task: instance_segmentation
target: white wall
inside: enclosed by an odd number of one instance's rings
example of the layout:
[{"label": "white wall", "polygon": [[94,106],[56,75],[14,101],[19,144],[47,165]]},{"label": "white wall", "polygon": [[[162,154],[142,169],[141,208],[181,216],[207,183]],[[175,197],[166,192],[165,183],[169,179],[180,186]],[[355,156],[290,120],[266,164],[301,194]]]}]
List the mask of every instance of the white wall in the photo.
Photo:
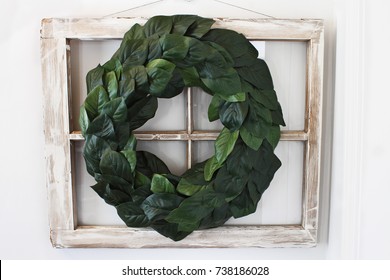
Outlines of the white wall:
[{"label": "white wall", "polygon": [[[43,0],[32,1],[14,0],[1,0],[0,19],[0,58],[1,96],[0,125],[3,132],[1,139],[2,157],[0,164],[0,258],[13,259],[21,258],[30,259],[156,259],[164,258],[181,259],[212,259],[244,258],[275,259],[320,259],[330,257],[343,257],[335,240],[341,234],[339,230],[330,231],[332,235],[328,235],[331,151],[333,111],[333,92],[335,60],[335,5],[333,1],[321,0],[299,0],[295,1],[279,0],[270,1],[258,0],[226,1],[276,17],[289,18],[324,18],[326,22],[326,38],[324,104],[324,141],[322,173],[320,225],[320,242],[318,248],[306,249],[148,249],[141,250],[85,249],[73,249],[61,250],[51,248],[48,231],[47,199],[44,178],[42,102],[39,43],[40,19],[47,17],[99,17],[130,8],[147,1],[121,1],[71,0],[65,1]],[[362,258],[389,257],[389,250],[378,253],[378,249],[371,249],[370,242],[380,245],[386,240],[385,235],[390,229],[384,225],[374,242],[372,236],[379,221],[371,218],[379,215],[380,222],[386,219],[389,207],[385,208],[385,200],[389,195],[389,188],[384,190],[389,184],[386,180],[386,159],[389,155],[389,146],[377,139],[387,139],[389,129],[386,130],[386,102],[389,98],[386,92],[385,76],[372,65],[377,62],[383,65],[382,55],[389,47],[389,42],[378,48],[376,44],[381,35],[375,28],[380,22],[374,18],[376,13],[381,13],[383,5],[368,4],[367,20],[371,20],[366,29],[376,39],[367,47],[367,79],[366,88],[370,90],[370,94],[365,95],[364,118],[366,127],[362,156],[365,163],[362,176],[362,211],[359,222],[360,238],[358,238],[361,250],[358,256]],[[203,16],[246,18],[259,16],[251,12],[240,10],[209,0],[167,0],[156,5],[129,11],[119,15],[134,16],[149,16],[157,14],[191,13]],[[342,220],[333,210],[331,223],[336,229]],[[335,199],[332,208],[338,209],[344,197],[340,200]],[[332,198],[340,192],[341,187],[332,192]],[[376,203],[379,198],[384,203]]]}]

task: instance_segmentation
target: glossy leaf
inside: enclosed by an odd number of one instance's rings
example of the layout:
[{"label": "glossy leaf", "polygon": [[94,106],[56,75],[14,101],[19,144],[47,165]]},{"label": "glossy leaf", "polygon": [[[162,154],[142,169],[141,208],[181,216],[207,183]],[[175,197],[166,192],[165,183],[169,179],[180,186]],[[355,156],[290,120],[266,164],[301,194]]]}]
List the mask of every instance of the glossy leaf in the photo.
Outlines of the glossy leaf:
[{"label": "glossy leaf", "polygon": [[151,191],[154,193],[175,193],[175,188],[171,182],[165,177],[161,175],[157,174],[154,174],[151,183]]},{"label": "glossy leaf", "polygon": [[215,156],[214,156],[207,160],[207,161],[204,168],[204,178],[206,181],[210,181],[212,178],[214,174],[222,165],[217,160]]},{"label": "glossy leaf", "polygon": [[107,93],[105,89],[101,86],[96,86],[88,95],[84,103],[84,106],[88,114],[89,118],[91,121],[95,119],[101,112],[101,111],[103,107],[109,100],[108,94]]},{"label": "glossy leaf", "polygon": [[208,117],[210,122],[214,121],[218,119],[219,119],[219,109],[223,102],[223,100],[217,95],[215,95],[213,96],[208,108]]},{"label": "glossy leaf", "polygon": [[80,108],[80,115],[79,122],[82,134],[85,138],[85,133],[87,130],[90,123],[88,116],[88,115],[84,106],[83,104]]},{"label": "glossy leaf", "polygon": [[131,174],[131,168],[129,163],[124,155],[118,152],[110,150],[107,150],[102,156],[99,167],[103,175],[113,175],[122,178],[128,182],[132,182],[133,178]]},{"label": "glossy leaf", "polygon": [[118,97],[118,83],[116,75],[114,71],[112,71],[105,74],[105,86],[107,89],[107,90],[110,100],[112,100]]},{"label": "glossy leaf", "polygon": [[183,200],[183,198],[175,194],[167,193],[157,193],[151,195],[147,198],[145,200],[141,205],[141,207],[144,211],[147,217],[152,221],[164,219],[172,210],[178,207]]},{"label": "glossy leaf", "polygon": [[132,131],[140,127],[144,124],[150,119],[154,116],[158,106],[158,102],[156,97],[150,96],[147,97],[137,102],[131,107],[128,110],[128,116],[130,131]]},{"label": "glossy leaf", "polygon": [[132,202],[128,202],[121,204],[116,207],[119,217],[123,220],[128,227],[145,227],[149,225],[150,223],[149,219],[147,217],[144,212],[139,206]]},{"label": "glossy leaf", "polygon": [[103,85],[103,81],[104,69],[101,65],[98,65],[97,67],[93,69],[88,72],[86,77],[87,91],[89,93],[96,87],[102,85]]},{"label": "glossy leaf", "polygon": [[137,158],[136,157],[136,152],[133,150],[127,149],[129,150],[122,150],[120,153],[124,155],[128,162],[130,166],[131,170],[131,172],[134,172],[135,170]]},{"label": "glossy leaf", "polygon": [[215,156],[218,163],[222,164],[233,150],[234,146],[239,134],[239,131],[231,132],[226,128],[224,128],[218,137],[215,142]]},{"label": "glossy leaf", "polygon": [[220,108],[219,113],[219,117],[223,125],[231,131],[235,131],[239,129],[244,121],[248,112],[248,103],[246,102],[236,102],[232,103],[228,102],[223,102],[221,107]]},{"label": "glossy leaf", "polygon": [[101,112],[108,115],[114,122],[122,122],[126,121],[127,117],[127,108],[123,98],[119,97],[118,97],[104,104],[103,108],[102,108]]}]

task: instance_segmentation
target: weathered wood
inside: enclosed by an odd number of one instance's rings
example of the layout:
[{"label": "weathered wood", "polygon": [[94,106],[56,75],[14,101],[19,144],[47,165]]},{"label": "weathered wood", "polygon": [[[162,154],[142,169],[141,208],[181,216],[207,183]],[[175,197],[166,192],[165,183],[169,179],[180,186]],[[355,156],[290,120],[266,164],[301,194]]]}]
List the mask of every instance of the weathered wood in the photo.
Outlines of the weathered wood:
[{"label": "weathered wood", "polygon": [[[281,141],[303,141],[305,145],[302,225],[286,226],[228,226],[195,232],[181,242],[173,242],[148,229],[138,229],[122,227],[76,227],[76,210],[73,200],[74,191],[72,185],[71,142],[83,140],[81,133],[73,130],[70,120],[69,105],[71,101],[69,67],[69,56],[67,56],[68,39],[119,39],[135,23],[144,24],[147,18],[103,18],[101,19],[46,19],[42,20],[41,41],[44,102],[47,180],[51,236],[53,246],[60,248],[67,247],[106,247],[135,248],[158,247],[312,247],[317,243],[321,136],[321,115],[323,56],[323,22],[319,20],[262,19],[250,20],[217,19],[213,27],[233,29],[253,40],[301,40],[307,42],[307,82],[305,127],[304,131],[282,131]],[[188,110],[187,126],[184,131],[162,131],[144,132],[138,131],[134,134],[140,140],[146,141],[165,140],[180,140],[187,141],[187,150],[188,166],[191,159],[192,141],[215,140],[220,131],[193,131],[191,93],[188,93]]]},{"label": "weathered wood", "polygon": [[[190,140],[195,141],[210,140],[214,140],[219,136],[220,131],[209,131],[205,130],[203,131],[199,131],[195,130],[190,134],[186,131],[137,131],[133,133],[139,141],[153,141],[157,140],[162,141],[188,141]],[[308,137],[307,133],[303,131],[281,131],[281,141],[307,141]],[[85,140],[80,131],[74,131],[69,134],[69,139],[75,141]]]},{"label": "weathered wood", "polygon": [[226,226],[205,230],[199,230],[194,232],[183,240],[176,242],[162,236],[153,230],[146,228],[108,227],[97,226],[89,227],[87,226],[79,227],[75,230],[52,231],[52,238],[55,247],[62,248],[72,247],[89,248],[159,248],[167,247],[170,248],[215,248],[256,247],[271,248],[284,247],[314,247],[316,243],[311,234],[299,225],[295,226]]},{"label": "weathered wood", "polygon": [[[308,19],[229,19],[215,18],[216,22],[212,27],[232,29],[244,34],[248,39],[259,40],[298,40],[307,41],[319,37],[323,26],[322,20]],[[72,19],[50,18],[42,20],[41,38],[66,38],[89,39],[120,39],[127,30],[136,23],[143,24],[147,21],[147,18],[134,18],[121,17],[117,18],[90,18]]]},{"label": "weathered wood", "polygon": [[72,230],[74,226],[71,167],[70,154],[70,143],[68,137],[69,132],[68,103],[68,87],[67,82],[68,78],[67,67],[67,49],[66,38],[58,39],[45,39],[41,40],[42,68],[44,103],[44,122],[45,144],[46,174],[46,185],[48,190],[49,204],[49,221],[51,230]]}]

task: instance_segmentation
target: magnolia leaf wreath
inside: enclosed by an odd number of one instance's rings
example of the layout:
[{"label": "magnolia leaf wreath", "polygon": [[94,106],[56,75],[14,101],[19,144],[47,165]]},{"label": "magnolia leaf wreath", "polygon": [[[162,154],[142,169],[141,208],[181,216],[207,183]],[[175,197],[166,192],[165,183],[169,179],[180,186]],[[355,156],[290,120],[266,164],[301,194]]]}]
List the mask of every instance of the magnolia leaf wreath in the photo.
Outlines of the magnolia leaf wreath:
[{"label": "magnolia leaf wreath", "polygon": [[[91,187],[109,204],[115,207],[121,219],[130,227],[151,227],[159,233],[176,241],[181,240],[195,230],[222,226],[231,216],[238,218],[255,212],[258,202],[281,164],[273,152],[280,138],[280,125],[285,125],[268,67],[262,59],[258,59],[258,52],[242,34],[226,29],[210,29],[215,20],[191,15],[157,16],[150,19],[142,26],[135,24],[124,36],[119,48],[108,62],[89,71],[86,78],[88,94],[81,108],[80,123],[85,142],[83,153],[88,173],[92,175],[98,183]],[[180,176],[172,174],[162,160],[147,151],[136,151],[136,139],[133,132],[154,116],[158,106],[158,98],[171,98],[181,93],[184,87],[198,87],[212,96],[208,111],[209,121],[220,119],[224,127],[215,142],[215,154],[207,160],[197,164]]]}]

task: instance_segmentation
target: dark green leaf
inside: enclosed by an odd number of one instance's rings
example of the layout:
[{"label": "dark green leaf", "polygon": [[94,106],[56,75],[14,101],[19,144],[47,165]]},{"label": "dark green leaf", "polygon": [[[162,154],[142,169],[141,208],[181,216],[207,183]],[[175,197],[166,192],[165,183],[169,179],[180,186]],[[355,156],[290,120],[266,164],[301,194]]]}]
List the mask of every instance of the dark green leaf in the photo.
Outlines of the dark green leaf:
[{"label": "dark green leaf", "polygon": [[167,60],[175,62],[179,62],[185,58],[188,53],[191,39],[187,37],[180,36],[175,34],[168,34],[163,36],[162,36],[159,41],[162,51],[162,58],[166,59]]},{"label": "dark green leaf", "polygon": [[134,24],[129,31],[126,32],[124,36],[123,41],[125,42],[129,40],[136,39],[144,39],[145,37],[145,35],[143,31],[143,27],[138,24]]},{"label": "dark green leaf", "polygon": [[242,56],[246,54],[250,54],[250,55],[255,58],[259,55],[256,49],[243,35],[231,30],[223,29],[211,29],[201,40],[213,42],[221,46],[235,59]]},{"label": "dark green leaf", "polygon": [[208,117],[210,122],[214,121],[218,119],[219,119],[219,109],[223,102],[223,100],[217,95],[215,95],[213,96],[208,108]]},{"label": "dark green leaf", "polygon": [[215,21],[212,19],[197,17],[194,23],[190,25],[185,34],[187,36],[195,37],[196,38],[200,38],[209,31],[211,27],[214,23]]},{"label": "dark green leaf", "polygon": [[180,72],[185,85],[189,87],[200,86],[202,83],[200,79],[199,75],[195,67],[190,67],[188,68],[184,68],[179,70]]},{"label": "dark green leaf", "polygon": [[123,192],[129,195],[131,195],[134,189],[133,184],[120,177],[115,175],[103,174],[95,173],[95,179],[97,182],[101,182],[108,183],[110,186],[111,190],[118,190]]},{"label": "dark green leaf", "polygon": [[126,121],[127,117],[127,108],[123,98],[122,97],[118,97],[106,103],[105,104],[102,109],[101,112],[106,114],[115,122],[122,122]]},{"label": "dark green leaf", "polygon": [[175,68],[175,64],[163,59],[155,59],[147,64],[146,69],[149,77],[150,87],[150,94],[158,96],[160,92],[162,92],[167,86],[173,75],[173,72]]},{"label": "dark green leaf", "polygon": [[118,83],[115,72],[113,71],[112,71],[105,74],[105,80],[104,78],[105,83],[104,84],[107,89],[110,100],[112,100],[118,97]]},{"label": "dark green leaf", "polygon": [[162,50],[160,44],[160,39],[157,35],[155,38],[149,38],[147,39],[148,45],[148,54],[147,61],[150,61],[161,57],[162,55]]},{"label": "dark green leaf", "polygon": [[95,135],[106,140],[115,140],[115,132],[113,124],[110,118],[105,114],[101,114],[91,122],[86,132],[86,134]]},{"label": "dark green leaf", "polygon": [[175,188],[172,184],[167,178],[163,176],[158,174],[154,174],[152,179],[151,186],[151,191],[154,193],[175,193]]},{"label": "dark green leaf", "polygon": [[158,102],[156,97],[150,96],[147,97],[137,102],[130,108],[128,110],[128,116],[130,131],[132,131],[140,127],[144,124],[150,119],[154,117],[156,111],[158,106]]},{"label": "dark green leaf", "polygon": [[145,227],[149,225],[150,223],[149,219],[147,217],[144,212],[139,206],[132,202],[128,202],[121,204],[116,207],[119,217],[125,222],[128,227]]},{"label": "dark green leaf", "polygon": [[260,59],[257,59],[254,64],[248,66],[236,68],[237,71],[242,78],[256,87],[261,90],[271,90],[273,89],[273,85],[272,78],[267,65],[264,60]]},{"label": "dark green leaf", "polygon": [[177,241],[181,240],[191,233],[191,231],[188,232],[184,231],[179,231],[178,228],[178,224],[175,224],[169,223],[163,220],[162,220],[154,222],[151,226],[152,228],[162,235],[172,239],[172,240]]},{"label": "dark green leaf", "polygon": [[136,152],[133,150],[128,149],[126,150],[122,150],[120,153],[124,155],[128,162],[131,168],[131,172],[134,172],[136,165]]},{"label": "dark green leaf", "polygon": [[84,103],[84,106],[88,114],[89,118],[91,121],[95,119],[101,112],[103,107],[109,100],[108,94],[102,86],[97,86],[88,94],[86,99]]},{"label": "dark green leaf", "polygon": [[271,110],[277,110],[278,108],[278,101],[276,96],[276,92],[272,89],[270,90],[262,90],[250,91],[249,93],[254,100],[255,100],[267,108]]},{"label": "dark green leaf", "polygon": [[172,28],[172,17],[166,16],[154,16],[147,21],[144,26],[144,34],[148,37],[149,37],[156,34],[156,35],[161,36],[165,34],[169,34],[171,32]]},{"label": "dark green leaf", "polygon": [[204,178],[206,181],[210,181],[212,178],[216,170],[217,171],[222,165],[217,160],[215,156],[214,156],[207,160],[207,161],[204,168]]},{"label": "dark green leaf", "polygon": [[108,184],[104,182],[100,182],[95,185],[90,187],[100,196],[100,197],[104,199],[106,203],[115,206],[130,200],[131,199],[129,195],[119,190],[111,190]]},{"label": "dark green leaf", "polygon": [[180,35],[184,35],[187,31],[188,29],[198,18],[197,16],[187,15],[174,15],[172,18],[173,24],[172,33]]},{"label": "dark green leaf", "polygon": [[135,136],[133,135],[135,134],[131,134],[127,141],[126,145],[124,146],[123,150],[134,150],[136,149],[137,141]]},{"label": "dark green leaf", "polygon": [[279,103],[278,105],[278,109],[273,111],[271,111],[272,121],[275,125],[276,124],[284,126],[286,125],[284,121],[284,120],[281,107]]},{"label": "dark green leaf", "polygon": [[210,90],[216,93],[220,96],[224,96],[228,97],[230,95],[234,95],[241,91],[240,79],[236,71],[232,68],[219,68],[210,64],[206,63],[199,69],[199,73],[202,81]]},{"label": "dark green leaf", "polygon": [[263,138],[258,137],[254,135],[249,131],[247,129],[244,125],[240,129],[240,135],[243,140],[247,146],[254,150],[258,150],[261,145],[263,141]]},{"label": "dark green leaf", "polygon": [[152,194],[152,193],[150,190],[150,185],[144,185],[137,187],[131,194],[133,202],[137,204],[137,205],[141,205],[146,198]]},{"label": "dark green leaf", "polygon": [[138,171],[136,171],[135,174],[135,183],[136,187],[144,186],[146,185],[149,189],[149,185],[151,184],[151,179],[150,179],[146,176],[140,172]]},{"label": "dark green leaf", "polygon": [[164,219],[172,210],[178,207],[183,200],[183,198],[175,194],[167,193],[157,193],[151,195],[147,198],[145,200],[141,205],[141,207],[144,211],[147,217],[152,221]]},{"label": "dark green leaf", "polygon": [[197,164],[183,174],[181,179],[177,187],[177,191],[182,194],[187,196],[191,196],[208,186],[208,182],[206,180],[205,182],[204,174],[204,170],[205,162],[202,162]]},{"label": "dark green leaf", "polygon": [[220,95],[221,98],[226,101],[231,102],[242,102],[246,100],[246,96],[245,92],[240,92],[235,94],[226,96],[222,95]]},{"label": "dark green leaf", "polygon": [[223,102],[221,107],[220,108],[219,113],[219,117],[222,123],[225,127],[231,131],[235,131],[239,129],[244,121],[248,112],[248,102],[236,102],[232,103],[228,102]]},{"label": "dark green leaf", "polygon": [[121,178],[122,178],[128,182],[133,182],[133,180],[131,168],[129,163],[124,155],[118,152],[110,150],[107,150],[103,155],[100,162],[100,169],[102,173],[102,175],[110,175],[117,176]]},{"label": "dark green leaf", "polygon": [[137,163],[136,170],[140,172],[150,178],[152,178],[153,174],[155,173],[162,174],[166,174],[171,173],[168,168],[163,161],[153,154],[145,151],[137,151]]},{"label": "dark green leaf", "polygon": [[248,177],[244,177],[237,175],[232,174],[228,172],[227,167],[225,164],[219,171],[216,177],[215,182],[215,190],[220,193],[224,194],[227,197],[225,198],[226,202],[228,202],[232,200],[238,196],[242,191],[245,186]]},{"label": "dark green leaf", "polygon": [[84,146],[83,155],[85,160],[88,173],[94,177],[95,173],[100,173],[100,169],[99,167],[100,161],[102,156],[105,151],[110,149],[110,147],[108,143],[101,138],[98,137],[94,135],[91,135],[86,137],[86,141]]},{"label": "dark green leaf", "polygon": [[80,113],[79,122],[82,134],[85,138],[85,133],[87,130],[90,122],[88,116],[88,115],[84,106],[83,104],[80,108]]},{"label": "dark green leaf", "polygon": [[103,83],[104,68],[99,64],[96,68],[93,69],[88,72],[86,77],[87,91],[89,93],[96,87],[104,84]]},{"label": "dark green leaf", "polygon": [[239,131],[231,132],[226,128],[224,128],[218,137],[215,142],[215,156],[218,163],[222,164],[233,150],[234,146],[239,134]]},{"label": "dark green leaf", "polygon": [[270,127],[268,135],[267,134],[266,138],[273,148],[274,149],[275,149],[279,141],[280,137],[280,129],[279,125],[275,126],[272,126]]},{"label": "dark green leaf", "polygon": [[117,79],[118,81],[121,77],[122,71],[123,70],[122,65],[120,62],[120,60],[115,58],[116,59],[111,59],[102,66],[105,70],[107,72],[109,72],[114,71]]}]

